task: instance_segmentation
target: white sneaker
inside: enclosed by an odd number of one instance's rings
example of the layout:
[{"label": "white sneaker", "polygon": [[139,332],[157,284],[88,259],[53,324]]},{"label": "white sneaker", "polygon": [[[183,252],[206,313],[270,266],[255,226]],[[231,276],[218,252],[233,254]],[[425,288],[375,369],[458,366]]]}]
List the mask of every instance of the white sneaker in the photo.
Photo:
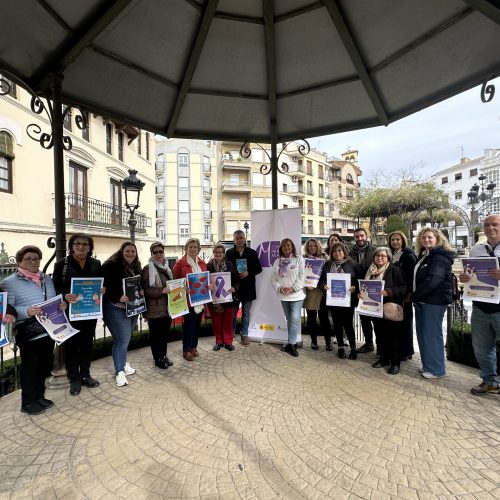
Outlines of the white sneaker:
[{"label": "white sneaker", "polygon": [[427,379],[438,379],[443,377],[446,375],[438,376],[433,374],[429,372],[421,372],[422,377],[423,377]]},{"label": "white sneaker", "polygon": [[125,375],[124,371],[121,371],[117,374],[116,379],[116,384],[118,387],[122,387],[123,386],[128,385],[128,382]]},{"label": "white sneaker", "polygon": [[420,365],[419,370],[420,373],[424,373],[424,369],[423,365]]},{"label": "white sneaker", "polygon": [[128,376],[136,373],[136,370],[130,366],[128,362],[127,362],[124,367],[124,374]]}]

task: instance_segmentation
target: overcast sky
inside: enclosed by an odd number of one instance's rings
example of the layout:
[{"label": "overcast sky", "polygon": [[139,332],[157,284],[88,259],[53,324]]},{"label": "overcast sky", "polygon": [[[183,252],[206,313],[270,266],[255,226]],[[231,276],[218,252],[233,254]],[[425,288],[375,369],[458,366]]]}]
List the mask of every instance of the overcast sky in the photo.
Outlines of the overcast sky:
[{"label": "overcast sky", "polygon": [[480,96],[480,86],[384,127],[380,127],[309,139],[311,146],[337,157],[349,147],[359,151],[359,164],[363,172],[361,183],[379,172],[395,172],[416,167],[416,174],[428,177],[438,170],[458,163],[462,155],[472,159],[483,155],[484,148],[500,148],[500,78],[491,81],[496,87],[496,94],[490,103],[482,103]]}]

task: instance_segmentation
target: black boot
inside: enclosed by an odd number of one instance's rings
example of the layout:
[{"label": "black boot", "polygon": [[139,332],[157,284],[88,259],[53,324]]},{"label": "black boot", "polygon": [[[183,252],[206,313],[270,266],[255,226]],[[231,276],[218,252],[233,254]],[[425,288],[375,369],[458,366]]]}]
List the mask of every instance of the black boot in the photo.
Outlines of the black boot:
[{"label": "black boot", "polygon": [[398,374],[400,369],[400,364],[398,363],[393,363],[395,362],[391,363],[390,367],[388,371],[389,374],[394,375]]}]

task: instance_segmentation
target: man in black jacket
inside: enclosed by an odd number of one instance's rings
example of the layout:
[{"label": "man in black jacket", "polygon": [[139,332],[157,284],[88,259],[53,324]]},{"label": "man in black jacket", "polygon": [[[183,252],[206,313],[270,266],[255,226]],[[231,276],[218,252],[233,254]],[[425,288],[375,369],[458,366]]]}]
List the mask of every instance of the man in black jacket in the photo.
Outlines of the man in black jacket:
[{"label": "man in black jacket", "polygon": [[249,346],[248,331],[252,303],[256,298],[256,293],[255,276],[262,272],[262,268],[257,253],[246,245],[246,240],[245,233],[241,230],[236,230],[233,235],[234,247],[226,252],[226,259],[231,262],[238,269],[240,278],[240,287],[235,300],[235,308],[234,325],[236,325],[236,319],[240,302],[242,306],[241,328],[240,332],[241,336],[241,344],[245,346]]},{"label": "man in black jacket", "polygon": [[[374,254],[376,247],[370,244],[367,239],[367,231],[363,228],[357,228],[354,232],[355,245],[349,253],[350,256],[357,265],[358,278],[364,279],[367,270],[372,263]],[[360,316],[362,329],[365,340],[365,344],[356,350],[359,353],[374,352],[373,331],[372,321],[369,316]]]}]

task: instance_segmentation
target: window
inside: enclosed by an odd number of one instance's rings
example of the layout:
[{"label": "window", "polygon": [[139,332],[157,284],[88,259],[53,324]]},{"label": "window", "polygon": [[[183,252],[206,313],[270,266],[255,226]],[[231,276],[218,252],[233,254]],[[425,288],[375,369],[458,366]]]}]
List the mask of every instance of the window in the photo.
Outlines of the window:
[{"label": "window", "polygon": [[186,177],[179,177],[178,180],[178,194],[179,200],[189,200],[189,179]]},{"label": "window", "polygon": [[307,172],[306,170],[307,175],[313,175],[312,162],[307,160],[306,162],[307,168]]},{"label": "window", "polygon": [[354,181],[352,176],[349,172],[346,176],[346,182],[350,184],[354,184]]},{"label": "window", "polygon": [[342,220],[341,223],[343,229],[348,229],[348,221],[346,220]]},{"label": "window", "polygon": [[494,170],[485,174],[486,176],[486,184],[493,183],[497,184],[498,187],[499,181],[499,170]]},{"label": "window", "polygon": [[307,194],[311,196],[314,195],[313,186],[312,188],[312,183],[311,181],[307,181]]},{"label": "window", "polygon": [[17,97],[17,85],[12,81],[5,77],[0,74],[0,95],[8,95],[16,99]]},{"label": "window", "polygon": [[179,201],[179,212],[188,213],[189,211],[189,201]]},{"label": "window", "polygon": [[179,243],[183,244],[189,238],[190,230],[189,225],[185,225],[183,226],[179,226]]},{"label": "window", "polygon": [[234,211],[239,211],[240,209],[240,199],[238,198],[232,198],[230,201],[230,209]]},{"label": "window", "polygon": [[69,192],[68,199],[69,217],[78,220],[87,220],[87,169],[84,167],[74,162],[70,161],[68,178],[69,182]]},{"label": "window", "polygon": [[338,196],[341,197],[343,196],[342,191],[342,186],[339,185],[338,188]]},{"label": "window", "polygon": [[106,150],[107,154],[111,155],[112,153],[112,124],[108,123],[107,123],[105,127],[106,141]]},{"label": "window", "polygon": [[188,158],[188,154],[186,153],[179,153],[178,156],[178,165],[181,166],[188,166],[189,163]]},{"label": "window", "polygon": [[14,157],[13,138],[6,132],[0,132],[0,191],[5,192],[12,193],[12,161]]},{"label": "window", "polygon": [[354,197],[354,191],[351,189],[346,189],[346,194],[347,198],[353,199],[352,198]]},{"label": "window", "polygon": [[137,149],[138,155],[142,155],[142,133],[139,133],[138,137],[137,135]]},{"label": "window", "polygon": [[240,177],[239,174],[231,174],[230,177],[230,184],[233,186],[237,186],[239,185],[239,181]]},{"label": "window", "polygon": [[210,225],[204,225],[204,240],[207,241],[211,241],[211,229]]},{"label": "window", "polygon": [[282,192],[286,193],[287,191],[287,185],[288,184],[284,183],[282,185]]},{"label": "window", "polygon": [[159,225],[157,225],[157,230],[156,232],[157,238],[163,241],[167,238],[166,237],[165,225],[161,224]]},{"label": "window", "polygon": [[84,120],[85,127],[82,130],[82,137],[85,141],[89,142],[90,140],[89,132],[90,128],[90,116],[88,112],[84,111],[82,113]]},{"label": "window", "polygon": [[121,225],[122,200],[122,186],[120,181],[111,178],[110,185],[110,198],[112,207],[111,210],[111,224],[116,225]]},{"label": "window", "polygon": [[455,174],[455,181],[463,179],[462,178],[462,173],[459,173]]},{"label": "window", "polygon": [[478,174],[478,169],[476,168],[470,170],[469,175],[471,177],[477,176]]},{"label": "window", "polygon": [[444,184],[448,183],[448,177],[444,177],[441,179],[441,183]]},{"label": "window", "polygon": [[455,200],[461,200],[462,198],[462,191],[456,191],[455,194]]},{"label": "window", "polygon": [[150,156],[150,146],[149,142],[150,134],[147,132],[146,131],[145,138],[145,146],[146,158],[149,162]]},{"label": "window", "polygon": [[226,234],[230,235],[232,236],[235,231],[239,229],[238,226],[238,221],[234,220],[227,220],[226,223]]},{"label": "window", "polygon": [[119,134],[118,132],[118,158],[120,161],[124,161],[124,135],[121,131]]},{"label": "window", "polygon": [[203,172],[211,172],[211,168],[210,157],[206,156],[203,156],[202,163],[203,168]]},{"label": "window", "polygon": [[319,224],[320,230],[320,234],[325,234],[325,225],[324,221],[320,221]]},{"label": "window", "polygon": [[72,113],[71,108],[68,107],[63,105],[63,114],[64,112],[63,126],[66,130],[71,131],[72,131]]}]

